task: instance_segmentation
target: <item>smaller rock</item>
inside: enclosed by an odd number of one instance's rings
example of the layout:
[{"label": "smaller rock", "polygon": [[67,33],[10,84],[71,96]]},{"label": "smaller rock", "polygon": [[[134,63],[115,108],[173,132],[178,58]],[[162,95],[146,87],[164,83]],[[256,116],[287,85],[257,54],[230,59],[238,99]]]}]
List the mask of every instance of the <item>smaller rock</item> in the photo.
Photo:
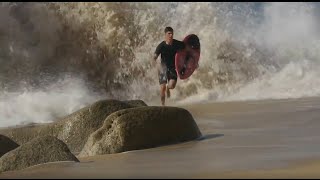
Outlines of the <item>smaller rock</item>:
[{"label": "smaller rock", "polygon": [[8,171],[19,170],[32,166],[36,165],[50,162],[63,161],[71,161],[80,162],[70,151],[65,143],[58,139],[52,136],[44,136],[42,137],[36,138],[7,153],[0,158],[0,172]]}]

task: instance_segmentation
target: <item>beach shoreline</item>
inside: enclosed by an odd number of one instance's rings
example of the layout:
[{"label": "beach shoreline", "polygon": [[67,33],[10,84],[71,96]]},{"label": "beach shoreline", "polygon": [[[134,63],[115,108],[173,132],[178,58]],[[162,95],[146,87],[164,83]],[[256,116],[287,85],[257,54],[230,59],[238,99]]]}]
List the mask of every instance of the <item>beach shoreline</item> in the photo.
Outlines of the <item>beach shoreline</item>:
[{"label": "beach shoreline", "polygon": [[319,169],[320,165],[320,147],[317,143],[320,139],[320,134],[317,129],[319,123],[317,119],[320,115],[318,111],[320,107],[320,100],[316,98],[305,98],[293,100],[282,100],[239,102],[213,103],[189,105],[183,107],[191,112],[203,135],[203,139],[177,144],[121,153],[79,158],[80,163],[68,162],[58,162],[34,166],[20,171],[7,172],[0,174],[0,178],[128,178],[254,178],[315,178],[320,177]]}]

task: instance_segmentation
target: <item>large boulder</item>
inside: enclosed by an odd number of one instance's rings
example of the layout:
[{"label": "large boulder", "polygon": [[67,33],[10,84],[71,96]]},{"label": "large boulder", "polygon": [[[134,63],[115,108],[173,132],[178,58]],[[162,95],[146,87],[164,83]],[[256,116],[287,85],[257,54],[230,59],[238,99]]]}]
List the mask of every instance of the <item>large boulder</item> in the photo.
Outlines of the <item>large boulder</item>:
[{"label": "large boulder", "polygon": [[118,111],[110,115],[105,121],[102,127],[92,134],[89,138],[83,149],[79,155],[81,157],[99,155],[103,154],[118,153],[126,151],[142,149],[182,142],[196,139],[202,135],[195,121],[190,113],[185,109],[174,107],[150,107],[140,107]]},{"label": "large boulder", "polygon": [[141,106],[138,104],[145,104],[144,101],[140,102],[136,100],[123,102],[124,101],[112,100],[102,100],[97,102],[96,102],[89,106],[81,109],[67,116],[52,123],[39,125],[35,125],[4,130],[0,130],[0,134],[1,133],[6,135],[20,144],[26,143],[27,142],[34,138],[49,135],[56,137],[60,139],[67,144],[71,151],[76,154],[80,152],[87,140],[90,134],[91,134],[99,128],[101,127],[104,121],[110,114],[119,110]]},{"label": "large boulder", "polygon": [[29,142],[24,144],[13,150],[7,153],[0,158],[0,172],[8,171],[19,170],[35,165],[40,164],[51,162],[64,161],[71,161],[80,162],[70,151],[65,143],[58,139],[54,137],[50,136],[45,136],[43,137],[35,138]]},{"label": "large boulder", "polygon": [[15,142],[9,138],[0,134],[0,157],[1,157],[8,152],[20,146]]}]

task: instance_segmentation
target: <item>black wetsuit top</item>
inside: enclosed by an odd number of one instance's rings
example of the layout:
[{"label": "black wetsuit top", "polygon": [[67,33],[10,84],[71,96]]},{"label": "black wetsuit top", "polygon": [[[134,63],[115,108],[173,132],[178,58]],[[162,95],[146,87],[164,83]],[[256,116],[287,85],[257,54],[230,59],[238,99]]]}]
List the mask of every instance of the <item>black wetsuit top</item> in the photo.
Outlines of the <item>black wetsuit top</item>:
[{"label": "black wetsuit top", "polygon": [[157,47],[155,53],[157,55],[161,54],[161,63],[165,65],[169,69],[175,69],[175,55],[177,51],[183,49],[185,46],[183,42],[175,39],[173,39],[173,41],[171,45],[166,44],[165,40],[164,42],[163,40]]}]

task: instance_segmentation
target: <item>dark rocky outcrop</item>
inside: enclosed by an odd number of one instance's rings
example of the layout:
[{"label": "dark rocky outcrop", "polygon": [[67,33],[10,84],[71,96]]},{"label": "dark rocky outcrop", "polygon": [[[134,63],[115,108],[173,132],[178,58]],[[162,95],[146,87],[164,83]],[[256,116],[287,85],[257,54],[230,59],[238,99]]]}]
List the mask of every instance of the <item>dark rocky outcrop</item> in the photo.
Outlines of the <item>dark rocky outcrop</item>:
[{"label": "dark rocky outcrop", "polygon": [[9,138],[0,134],[0,157],[1,157],[6,153],[20,146],[15,142]]}]

